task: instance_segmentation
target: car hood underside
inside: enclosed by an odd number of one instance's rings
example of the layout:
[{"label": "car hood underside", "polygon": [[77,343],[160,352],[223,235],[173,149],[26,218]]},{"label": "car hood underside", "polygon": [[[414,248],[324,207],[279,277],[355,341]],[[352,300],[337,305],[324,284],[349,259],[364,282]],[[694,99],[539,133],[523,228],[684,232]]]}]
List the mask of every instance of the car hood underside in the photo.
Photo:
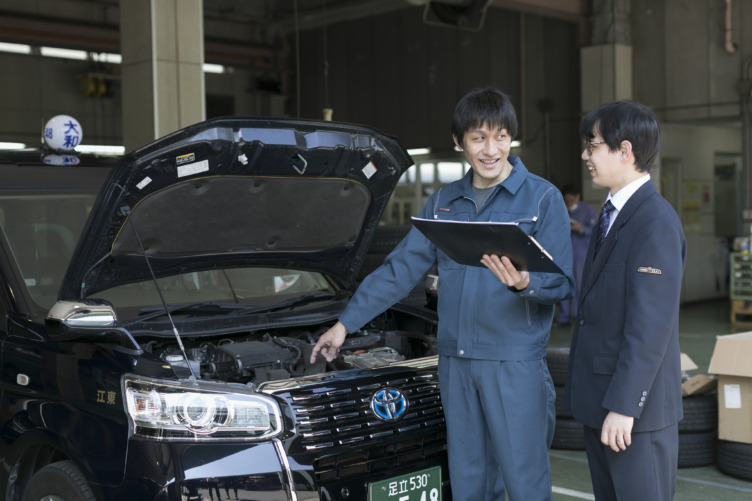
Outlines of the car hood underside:
[{"label": "car hood underside", "polygon": [[270,266],[321,271],[349,286],[354,281],[376,225],[400,176],[413,162],[395,139],[367,127],[316,121],[225,118],[200,123],[177,132],[126,155],[113,170],[94,205],[60,289],[60,299],[86,297],[104,289],[149,278],[152,271],[157,277],[200,270],[241,266]]}]

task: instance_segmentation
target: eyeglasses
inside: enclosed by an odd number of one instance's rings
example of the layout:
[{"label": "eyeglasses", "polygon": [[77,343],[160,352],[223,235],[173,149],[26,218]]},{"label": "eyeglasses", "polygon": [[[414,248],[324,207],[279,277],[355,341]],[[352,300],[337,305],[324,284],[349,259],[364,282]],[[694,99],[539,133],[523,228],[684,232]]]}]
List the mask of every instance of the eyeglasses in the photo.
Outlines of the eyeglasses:
[{"label": "eyeglasses", "polygon": [[589,157],[590,156],[591,156],[593,152],[593,147],[598,145],[601,144],[606,144],[606,142],[604,141],[596,141],[584,140],[584,148],[587,152]]}]

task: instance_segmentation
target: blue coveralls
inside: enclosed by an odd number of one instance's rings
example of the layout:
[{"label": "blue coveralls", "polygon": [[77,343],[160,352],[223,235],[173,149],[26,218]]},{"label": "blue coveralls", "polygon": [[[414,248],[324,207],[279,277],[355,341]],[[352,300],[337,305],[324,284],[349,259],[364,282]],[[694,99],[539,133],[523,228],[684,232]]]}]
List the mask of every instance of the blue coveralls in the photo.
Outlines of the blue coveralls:
[{"label": "blue coveralls", "polygon": [[364,279],[339,319],[350,333],[358,330],[377,314],[384,311],[424,279],[425,275],[438,260],[438,340],[441,395],[447,424],[450,477],[454,501],[503,500],[505,488],[511,501],[552,500],[548,454],[555,423],[555,393],[545,360],[555,304],[573,295],[572,254],[568,213],[560,192],[550,183],[530,173],[518,157],[508,156],[513,169],[507,179],[497,187],[481,209],[477,209],[472,188],[472,170],[462,179],[448,185],[431,196],[419,217],[451,220],[516,222],[546,250],[565,274],[531,273],[529,286],[521,291],[507,288],[487,268],[461,265],[448,258],[414,227],[385,260],[384,264]]},{"label": "blue coveralls", "polygon": [[571,234],[573,257],[573,273],[576,285],[576,290],[573,298],[561,302],[558,321],[561,323],[568,323],[577,316],[577,295],[581,285],[582,273],[593,227],[595,226],[597,216],[594,208],[590,205],[582,201],[580,201],[575,209],[569,211],[570,218],[579,222],[582,226],[583,230],[583,234],[572,232]]}]

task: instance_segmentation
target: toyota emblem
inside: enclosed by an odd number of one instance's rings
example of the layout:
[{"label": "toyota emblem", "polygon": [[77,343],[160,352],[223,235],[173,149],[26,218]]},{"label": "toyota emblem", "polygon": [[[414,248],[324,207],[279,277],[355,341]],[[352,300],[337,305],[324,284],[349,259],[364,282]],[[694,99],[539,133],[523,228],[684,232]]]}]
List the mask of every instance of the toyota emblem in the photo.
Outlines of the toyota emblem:
[{"label": "toyota emblem", "polygon": [[375,416],[384,421],[394,421],[400,419],[406,412],[408,405],[407,399],[401,391],[395,388],[388,387],[379,390],[372,395],[371,400],[371,408]]}]

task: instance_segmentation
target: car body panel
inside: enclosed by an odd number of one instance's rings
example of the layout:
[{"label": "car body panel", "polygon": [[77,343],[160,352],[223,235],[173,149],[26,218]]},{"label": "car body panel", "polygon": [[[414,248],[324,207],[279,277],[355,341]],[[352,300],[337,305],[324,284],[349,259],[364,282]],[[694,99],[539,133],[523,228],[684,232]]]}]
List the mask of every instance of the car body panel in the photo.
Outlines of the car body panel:
[{"label": "car body panel", "polygon": [[[348,300],[379,217],[410,158],[395,139],[367,127],[311,121],[231,118],[212,120],[186,128],[119,159],[66,155],[61,165],[50,165],[46,151],[0,152],[0,174],[8,178],[0,190],[0,491],[8,501],[18,501],[43,466],[65,460],[78,467],[97,500],[183,500],[234,496],[275,500],[366,499],[370,484],[439,465],[443,471],[442,500],[449,501],[445,427],[438,386],[436,347],[436,311],[418,305],[398,304],[375,317],[364,329],[350,334],[334,362],[308,362],[315,339],[333,325]],[[242,432],[218,438],[214,431],[185,433],[187,428],[144,435],[140,403],[134,406],[131,380],[224,399],[233,394],[274,403],[282,424],[268,439]],[[225,278],[233,293],[224,299],[179,302],[200,292],[203,278]],[[385,387],[404,396],[404,413],[394,417],[376,415],[373,408]],[[272,284],[247,297],[261,275]],[[185,405],[177,415],[192,417],[197,408]],[[176,282],[194,289],[169,290]],[[154,388],[155,402],[168,394]]]},{"label": "car body panel", "polygon": [[[228,118],[207,121],[187,128],[125,156],[108,179],[78,245],[60,291],[61,299],[82,297],[124,283],[181,272],[232,266],[273,266],[322,271],[348,285],[352,285],[373,231],[399,178],[413,162],[396,140],[370,128],[300,120],[280,121]],[[148,266],[143,257],[144,253],[151,258]]]}]

